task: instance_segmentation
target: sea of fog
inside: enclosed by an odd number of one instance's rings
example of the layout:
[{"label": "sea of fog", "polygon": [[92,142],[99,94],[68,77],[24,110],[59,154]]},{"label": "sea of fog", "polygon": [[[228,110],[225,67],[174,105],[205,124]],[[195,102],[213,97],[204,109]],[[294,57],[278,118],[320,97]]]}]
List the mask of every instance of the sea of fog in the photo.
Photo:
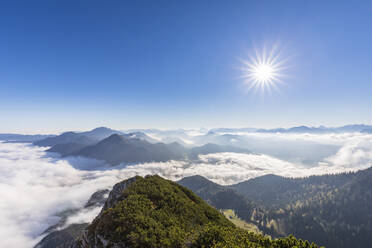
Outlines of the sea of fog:
[{"label": "sea of fog", "polygon": [[[68,209],[73,209],[82,207],[93,193],[100,189],[108,189],[121,180],[137,175],[157,174],[168,179],[177,180],[187,176],[201,175],[217,183],[226,185],[235,183],[266,174],[274,174],[291,177],[298,177],[357,170],[367,168],[372,165],[372,135],[355,133],[356,134],[328,134],[320,135],[250,134],[254,139],[270,140],[270,138],[282,140],[284,148],[286,140],[302,142],[316,142],[320,144],[337,144],[340,148],[333,154],[310,166],[292,162],[267,155],[255,153],[249,154],[227,153],[219,153],[200,156],[199,160],[195,162],[173,161],[162,163],[149,163],[126,166],[122,165],[111,167],[102,162],[84,158],[73,158],[61,159],[55,155],[46,153],[44,148],[36,147],[30,144],[12,143],[0,143],[0,247],[31,248],[42,238],[41,234],[47,228],[59,221],[58,213]],[[81,223],[91,221],[101,209],[94,209],[88,212],[80,212],[69,218],[67,223]]]}]

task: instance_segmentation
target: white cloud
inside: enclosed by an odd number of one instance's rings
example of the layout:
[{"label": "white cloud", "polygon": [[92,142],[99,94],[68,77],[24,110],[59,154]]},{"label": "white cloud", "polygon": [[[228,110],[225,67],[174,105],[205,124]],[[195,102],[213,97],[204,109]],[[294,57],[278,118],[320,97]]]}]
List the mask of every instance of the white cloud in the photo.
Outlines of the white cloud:
[{"label": "white cloud", "polygon": [[88,223],[92,221],[100,212],[101,211],[101,207],[96,207],[92,208],[84,208],[75,214],[72,215],[68,217],[65,223],[60,229],[63,229],[67,227],[72,224],[77,224]]},{"label": "white cloud", "polygon": [[119,180],[118,178],[100,176],[98,172],[80,171],[72,167],[67,161],[54,159],[45,157],[45,153],[43,149],[23,144],[10,144],[0,143],[0,218],[1,222],[0,229],[0,247],[32,247],[36,242],[38,237],[49,225],[54,224],[59,220],[55,215],[65,209],[81,207],[97,189],[111,187],[113,183]]},{"label": "white cloud", "polygon": [[369,138],[365,139],[355,139],[344,145],[336,154],[325,159],[325,161],[338,167],[354,167],[361,168],[368,167],[372,166],[372,138],[367,137]]}]

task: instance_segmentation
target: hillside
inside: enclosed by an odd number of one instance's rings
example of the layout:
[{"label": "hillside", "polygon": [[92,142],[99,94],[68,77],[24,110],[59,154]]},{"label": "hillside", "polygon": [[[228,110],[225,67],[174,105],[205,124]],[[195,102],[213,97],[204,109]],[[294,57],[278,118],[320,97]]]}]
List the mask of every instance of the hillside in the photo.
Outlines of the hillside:
[{"label": "hillside", "polygon": [[251,179],[247,181],[236,184],[230,187],[239,193],[256,202],[264,205],[268,207],[283,207],[290,203],[294,203],[297,201],[301,201],[305,199],[310,198],[321,192],[327,192],[340,187],[356,176],[351,173],[342,173],[344,174],[332,175],[312,176],[305,178],[289,178],[273,175],[267,175]]},{"label": "hillside", "polygon": [[52,152],[60,154],[62,156],[68,156],[71,154],[84,148],[88,145],[87,144],[75,143],[64,143],[62,144],[57,144],[48,149],[47,152]]},{"label": "hillside", "polygon": [[149,176],[144,178],[137,177],[126,180],[114,186],[102,211],[88,227],[79,240],[75,242],[74,248],[91,247],[89,248],[102,247],[209,247],[270,247],[274,248],[311,247],[316,248],[315,244],[311,245],[306,241],[297,240],[293,237],[271,240],[261,235],[251,233],[236,227],[219,212],[213,208],[189,190],[171,181],[163,179],[157,176]]},{"label": "hillside", "polygon": [[[283,212],[279,213],[272,210],[268,211],[267,215],[270,219],[274,219],[278,222],[282,223],[282,230],[285,233],[291,233],[304,238],[312,239],[327,245],[327,247],[335,247],[339,248],[344,247],[369,247],[372,242],[371,236],[369,235],[372,231],[372,214],[370,210],[372,207],[372,168],[352,174],[345,174],[329,178],[330,183],[328,185],[332,185],[333,180],[340,178],[344,178],[344,183],[333,188],[327,188],[314,194],[301,193],[304,197],[296,202],[292,202],[285,207]],[[311,192],[310,185],[307,191]]]},{"label": "hillside", "polygon": [[272,233],[270,229],[265,226],[260,225],[257,219],[264,219],[265,209],[261,205],[254,202],[250,200],[233,189],[229,187],[216,184],[201,176],[190,176],[192,177],[187,177],[180,180],[177,182],[181,185],[188,188],[204,200],[217,209],[223,210],[227,210],[229,209],[235,212],[238,217],[245,220],[249,224],[256,226],[259,226],[261,231],[268,234]]},{"label": "hillside", "polygon": [[[229,209],[234,210],[238,217],[249,223],[257,225],[262,232],[277,237],[293,234],[297,237],[310,240],[330,248],[367,247],[372,243],[372,237],[367,234],[372,232],[372,215],[370,211],[372,207],[372,168],[354,173],[344,173],[335,175],[313,176],[305,178],[292,179],[273,175],[268,175],[256,178],[232,186],[221,186],[199,176],[181,179],[180,183],[193,190],[200,196],[218,209],[228,209],[224,206],[220,206],[220,202],[230,202]],[[229,190],[235,192],[230,194],[224,194]],[[232,195],[237,200],[231,201]]]}]

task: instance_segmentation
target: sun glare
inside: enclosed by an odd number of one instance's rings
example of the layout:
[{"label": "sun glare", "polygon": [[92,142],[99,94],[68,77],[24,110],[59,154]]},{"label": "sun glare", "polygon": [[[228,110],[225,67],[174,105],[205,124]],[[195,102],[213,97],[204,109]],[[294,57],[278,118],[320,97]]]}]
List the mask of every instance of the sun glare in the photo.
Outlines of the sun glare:
[{"label": "sun glare", "polygon": [[273,70],[270,65],[266,64],[261,64],[254,68],[254,77],[258,80],[264,82],[268,81],[273,79]]},{"label": "sun glare", "polygon": [[281,79],[284,75],[282,73],[284,69],[284,60],[280,60],[280,53],[273,48],[268,54],[265,49],[260,53],[256,50],[255,56],[250,56],[250,60],[241,60],[243,64],[241,69],[242,73],[242,77],[244,80],[245,85],[248,85],[248,90],[252,89],[261,91],[263,93],[266,91],[272,92],[272,89],[278,90],[277,83],[283,83]]}]

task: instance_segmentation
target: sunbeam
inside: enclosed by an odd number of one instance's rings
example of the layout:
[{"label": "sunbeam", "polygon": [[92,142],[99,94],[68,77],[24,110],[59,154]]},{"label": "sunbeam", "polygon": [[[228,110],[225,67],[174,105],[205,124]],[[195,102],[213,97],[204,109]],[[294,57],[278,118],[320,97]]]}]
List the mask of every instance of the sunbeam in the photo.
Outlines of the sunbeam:
[{"label": "sunbeam", "polygon": [[277,83],[283,83],[282,79],[284,75],[283,72],[285,68],[284,63],[286,61],[280,58],[280,53],[274,46],[268,54],[264,48],[261,53],[255,49],[255,56],[250,56],[248,60],[241,59],[243,66],[240,68],[242,73],[241,78],[245,79],[244,80],[244,84],[248,86],[248,90],[254,89],[255,91],[259,91],[262,93],[268,92],[271,93],[272,89],[279,90]]}]

